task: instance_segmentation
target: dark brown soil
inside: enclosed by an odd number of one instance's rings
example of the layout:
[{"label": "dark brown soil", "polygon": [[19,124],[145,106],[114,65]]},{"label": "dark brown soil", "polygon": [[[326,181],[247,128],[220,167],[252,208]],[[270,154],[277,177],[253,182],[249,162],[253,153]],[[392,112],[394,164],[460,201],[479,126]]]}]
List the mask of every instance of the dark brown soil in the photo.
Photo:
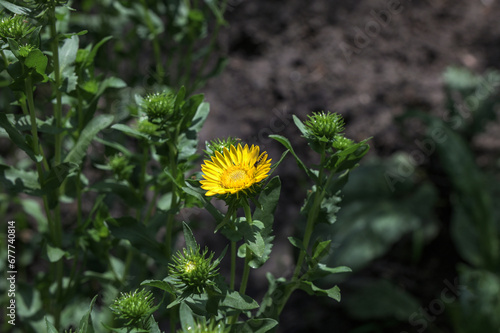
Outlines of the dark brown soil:
[{"label": "dark brown soil", "polygon": [[[201,134],[202,141],[227,136],[238,137],[251,144],[257,144],[268,151],[275,161],[284,149],[268,138],[269,134],[285,135],[295,143],[299,154],[306,155],[307,148],[293,124],[292,113],[303,119],[311,112],[324,110],[341,113],[345,118],[347,125],[346,135],[356,140],[372,137],[370,155],[387,156],[398,150],[412,148],[412,143],[404,140],[393,118],[411,107],[417,107],[440,116],[445,114],[442,73],[449,65],[464,66],[478,73],[500,66],[500,2],[492,0],[473,1],[459,0],[378,0],[345,1],[311,0],[306,2],[297,0],[230,0],[227,16],[230,25],[223,33],[221,45],[227,49],[229,60],[226,70],[203,89],[211,108],[211,113]],[[345,314],[330,302],[297,293],[283,314],[280,332],[348,332],[358,325],[345,318]],[[299,187],[299,171],[290,158],[279,170],[284,185],[275,231],[278,240],[275,250],[280,253],[272,258],[269,268],[276,276],[285,275],[293,261],[287,247],[283,244],[294,228],[290,221],[294,221],[304,196],[304,187]],[[499,136],[490,128],[490,135],[484,138],[483,147],[491,150],[500,149]],[[263,291],[268,287],[264,277],[254,274],[253,283],[260,283]],[[397,330],[412,332],[416,329],[404,323]],[[445,323],[441,332],[451,332]],[[453,265],[449,265],[444,269],[453,269]]]}]

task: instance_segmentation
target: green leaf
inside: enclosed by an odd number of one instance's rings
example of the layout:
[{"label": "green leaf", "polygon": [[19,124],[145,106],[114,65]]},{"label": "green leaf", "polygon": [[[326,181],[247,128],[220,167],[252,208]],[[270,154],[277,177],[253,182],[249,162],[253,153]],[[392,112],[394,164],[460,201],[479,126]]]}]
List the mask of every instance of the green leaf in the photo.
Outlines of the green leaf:
[{"label": "green leaf", "polygon": [[23,136],[11,123],[8,119],[5,113],[0,113],[0,126],[3,127],[9,136],[9,137],[16,146],[25,152],[33,161],[37,161],[37,158],[31,146],[27,144],[26,140]]},{"label": "green leaf", "polygon": [[381,320],[396,319],[402,321],[408,321],[412,314],[416,312],[420,307],[419,301],[402,289],[385,280],[375,280],[361,286],[357,286],[345,299],[343,302],[349,314],[354,318],[360,320]]},{"label": "green leaf", "polygon": [[96,191],[100,193],[105,193],[109,195],[116,195],[120,197],[126,204],[132,207],[141,207],[144,203],[143,198],[138,195],[136,190],[130,186],[125,184],[116,182],[114,179],[107,179],[107,180],[100,182],[94,184],[88,187],[90,191],[91,190]]},{"label": "green leaf", "polygon": [[162,280],[146,280],[141,283],[141,287],[143,285],[154,287],[162,290],[167,292],[171,294],[175,294],[175,291],[171,284],[166,281]]},{"label": "green leaf", "polygon": [[69,256],[69,253],[59,248],[55,247],[53,247],[49,244],[47,244],[46,247],[47,252],[47,256],[50,262],[55,262],[59,261],[62,257],[67,256]]},{"label": "green leaf", "polygon": [[269,286],[267,291],[263,298],[259,309],[257,313],[257,318],[268,318],[278,320],[279,318],[280,312],[284,305],[283,302],[287,301],[290,295],[296,287],[296,284],[289,281],[282,277],[278,279],[274,278],[270,272],[265,275],[269,282]]},{"label": "green leaf", "polygon": [[308,132],[305,126],[301,120],[297,117],[294,115],[292,115],[293,119],[294,122],[297,127],[304,137],[307,137]]},{"label": "green leaf", "polygon": [[267,318],[253,318],[248,320],[243,323],[237,323],[233,325],[235,332],[248,333],[265,333],[270,331],[270,330],[278,325],[278,321],[273,319]]},{"label": "green leaf", "polygon": [[82,318],[80,322],[78,331],[81,332],[90,333],[94,333],[94,328],[92,322],[92,315],[91,317],[92,310],[97,298],[97,294],[92,300],[89,306],[88,310]]},{"label": "green leaf", "polygon": [[74,146],[68,154],[64,160],[64,162],[70,162],[78,164],[82,162],[83,158],[86,154],[88,147],[96,135],[103,129],[108,127],[112,122],[114,117],[111,115],[99,115],[91,120],[86,126],[80,134],[78,140]]},{"label": "green leaf", "polygon": [[15,14],[21,15],[30,16],[32,10],[26,7],[19,6],[12,3],[8,1],[4,0],[0,0],[0,5],[4,7],[6,9]]},{"label": "green leaf", "polygon": [[76,58],[78,50],[79,44],[79,39],[77,35],[73,35],[72,37],[65,40],[63,45],[59,49],[59,58],[60,74],[62,78],[74,73],[74,65]]},{"label": "green leaf", "polygon": [[262,223],[262,227],[254,230],[254,233],[258,233],[258,236],[255,236],[255,246],[259,254],[254,252],[255,255],[249,263],[252,268],[257,268],[262,266],[269,258],[273,243],[274,237],[272,234],[272,227],[274,220],[275,211],[280,197],[281,189],[281,182],[279,177],[273,177],[259,195],[258,202],[259,204],[253,215],[253,219]]},{"label": "green leaf", "polygon": [[148,231],[144,225],[133,218],[129,217],[124,217],[120,218],[107,220],[111,232],[113,236],[119,239],[125,239],[129,241],[134,248],[156,260],[160,264],[168,264],[163,245],[157,242],[154,235]]},{"label": "green leaf", "polygon": [[340,302],[341,299],[340,290],[337,285],[329,289],[323,289],[316,286],[310,281],[301,281],[299,288],[305,291],[310,295],[323,296],[327,296],[339,302]]},{"label": "green leaf", "polygon": [[191,229],[190,228],[187,224],[188,223],[183,222],[183,231],[186,244],[186,247],[189,249],[197,250],[197,244]]},{"label": "green leaf", "polygon": [[307,274],[307,276],[308,280],[313,281],[317,279],[326,277],[333,274],[345,273],[349,273],[353,271],[348,267],[344,266],[334,267],[329,267],[324,264],[320,263],[316,265],[316,267],[310,270]]},{"label": "green leaf", "polygon": [[220,306],[224,306],[239,310],[244,311],[250,310],[258,308],[258,304],[255,300],[248,296],[240,293],[236,291],[229,291],[225,294],[224,294],[220,302]]},{"label": "green leaf", "polygon": [[[58,331],[53,324],[49,321],[47,317],[45,317],[45,320],[47,333],[59,333]],[[1,0],[0,1],[1,3]]]},{"label": "green leaf", "polygon": [[35,69],[35,71],[43,76],[45,76],[45,71],[48,63],[48,59],[39,49],[35,49],[31,51],[30,52],[26,58],[24,63],[26,67]]},{"label": "green leaf", "polygon": [[78,165],[73,163],[66,162],[55,166],[51,168],[47,176],[45,176],[41,187],[43,192],[51,192],[60,187],[68,175],[78,169]]},{"label": "green leaf", "polygon": [[111,128],[122,132],[136,138],[143,138],[148,140],[150,138],[149,135],[147,135],[127,125],[123,124],[114,124]]},{"label": "green leaf", "polygon": [[179,317],[181,324],[182,329],[184,332],[188,332],[194,328],[195,327],[196,327],[195,321],[193,316],[193,312],[189,306],[185,303],[181,303],[179,309]]},{"label": "green leaf", "polygon": [[38,180],[38,174],[34,171],[26,171],[17,169],[13,167],[0,164],[0,182],[4,185],[6,190],[14,193],[18,193],[22,192],[33,195],[43,195]]},{"label": "green leaf", "polygon": [[294,151],[292,146],[288,139],[282,136],[278,135],[269,135],[269,137],[279,142],[287,149],[291,152],[300,168],[304,170],[308,176],[309,177],[316,182],[317,178],[317,177],[301,160]]},{"label": "green leaf", "polygon": [[307,251],[306,250],[303,244],[303,241],[295,237],[288,237],[289,242],[295,247],[303,251]]},{"label": "green leaf", "polygon": [[327,241],[323,241],[315,243],[312,250],[312,255],[311,259],[317,263],[318,262],[325,256],[328,255],[330,248],[331,240],[325,240]]}]

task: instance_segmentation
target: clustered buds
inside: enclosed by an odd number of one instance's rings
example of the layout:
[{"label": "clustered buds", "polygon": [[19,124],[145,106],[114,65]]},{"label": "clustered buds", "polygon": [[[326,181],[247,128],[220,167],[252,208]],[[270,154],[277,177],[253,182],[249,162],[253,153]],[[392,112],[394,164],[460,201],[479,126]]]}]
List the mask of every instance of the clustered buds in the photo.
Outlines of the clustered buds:
[{"label": "clustered buds", "polygon": [[134,165],[130,163],[129,159],[125,156],[122,154],[116,154],[110,158],[108,164],[111,169],[115,175],[119,180],[128,180],[131,175],[133,171]]},{"label": "clustered buds", "polygon": [[9,17],[0,19],[0,38],[3,42],[7,42],[7,39],[10,38],[18,41],[22,38],[28,34],[33,30],[32,27],[26,19],[25,17],[16,15]]},{"label": "clustered buds", "polygon": [[332,145],[336,150],[344,150],[354,144],[354,141],[341,135],[336,135]]},{"label": "clustered buds", "polygon": [[208,323],[204,317],[203,318],[195,321],[195,324],[192,328],[191,326],[184,329],[178,331],[177,333],[229,333],[231,328],[232,327],[226,327],[223,322],[208,321]]},{"label": "clustered buds", "polygon": [[126,325],[141,326],[141,322],[145,321],[151,314],[153,306],[153,296],[151,292],[143,289],[139,291],[137,290],[127,293],[121,293],[120,297],[116,299],[110,308],[117,317],[128,321]]},{"label": "clustered buds", "polygon": [[176,119],[175,110],[176,95],[172,93],[168,92],[164,92],[160,93],[155,93],[146,95],[143,100],[142,105],[143,110],[146,114],[149,122],[158,125],[163,126],[169,121]]},{"label": "clustered buds", "polygon": [[313,114],[308,116],[308,120],[303,123],[306,127],[308,140],[309,139],[322,142],[332,142],[335,140],[335,136],[342,132],[344,129],[344,121],[341,115],[334,113],[326,112],[314,112]]},{"label": "clustered buds", "polygon": [[225,148],[229,150],[231,146],[235,146],[236,148],[237,144],[242,140],[238,138],[229,137],[225,139],[216,139],[209,142],[206,142],[206,150],[203,151],[209,156],[214,156],[216,151],[222,154],[223,154]]},{"label": "clustered buds", "polygon": [[201,293],[209,286],[214,285],[213,279],[218,275],[218,261],[212,262],[214,254],[212,251],[207,259],[208,250],[206,247],[202,253],[199,246],[195,248],[185,248],[181,251],[177,251],[176,255],[172,257],[173,262],[169,266],[171,276],[180,282],[179,289],[188,289],[191,291]]}]

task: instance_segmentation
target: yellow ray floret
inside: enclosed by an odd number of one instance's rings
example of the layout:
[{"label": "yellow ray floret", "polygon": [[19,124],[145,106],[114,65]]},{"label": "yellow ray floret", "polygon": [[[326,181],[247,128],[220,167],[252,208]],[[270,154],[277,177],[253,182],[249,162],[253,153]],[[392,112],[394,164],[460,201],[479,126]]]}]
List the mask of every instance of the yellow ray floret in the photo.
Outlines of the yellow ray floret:
[{"label": "yellow ray floret", "polygon": [[240,191],[244,191],[263,180],[267,177],[271,167],[271,159],[267,159],[268,155],[266,151],[259,155],[260,147],[252,145],[249,149],[248,144],[243,147],[239,143],[238,146],[231,145],[229,150],[225,147],[222,154],[216,151],[214,156],[211,157],[211,161],[205,159],[202,169],[204,180],[200,181],[202,189],[207,190],[206,196],[212,196],[218,194],[239,194]]}]

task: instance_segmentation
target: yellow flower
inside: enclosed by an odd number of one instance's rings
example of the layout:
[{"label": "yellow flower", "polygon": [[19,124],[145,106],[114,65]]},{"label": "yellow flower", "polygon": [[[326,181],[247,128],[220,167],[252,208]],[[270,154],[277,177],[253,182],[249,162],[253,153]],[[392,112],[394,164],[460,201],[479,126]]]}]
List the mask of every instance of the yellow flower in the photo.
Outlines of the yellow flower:
[{"label": "yellow flower", "polygon": [[238,146],[231,145],[229,150],[225,147],[222,154],[216,151],[214,156],[211,157],[211,161],[205,159],[202,169],[204,180],[200,181],[202,185],[201,188],[207,190],[206,196],[212,196],[218,194],[222,195],[227,194],[236,194],[238,196],[241,192],[245,193],[248,190],[252,191],[251,187],[263,180],[267,177],[271,167],[271,159],[267,159],[268,155],[266,151],[259,155],[260,147],[252,145],[250,148],[246,144],[244,148],[239,143]]}]

